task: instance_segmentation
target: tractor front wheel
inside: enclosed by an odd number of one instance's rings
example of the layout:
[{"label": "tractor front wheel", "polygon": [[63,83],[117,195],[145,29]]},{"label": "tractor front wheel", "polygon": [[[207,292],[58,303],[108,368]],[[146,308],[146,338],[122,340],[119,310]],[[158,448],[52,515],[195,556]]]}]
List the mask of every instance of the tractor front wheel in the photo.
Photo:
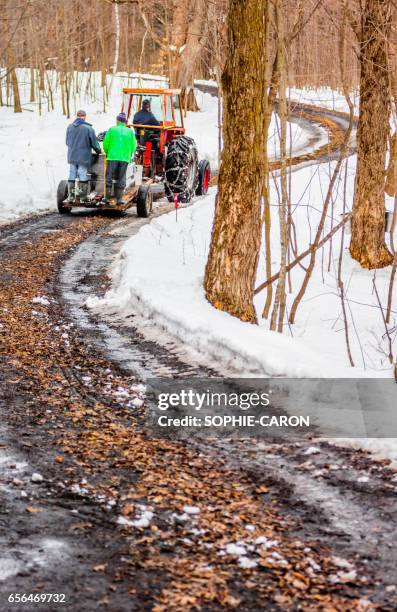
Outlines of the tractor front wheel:
[{"label": "tractor front wheel", "polygon": [[192,138],[185,136],[180,136],[173,139],[168,148],[167,156],[165,162],[165,192],[169,201],[173,201],[174,194],[177,194],[180,202],[189,203],[196,192],[198,176],[198,155],[195,143]]},{"label": "tractor front wheel", "polygon": [[198,185],[196,191],[196,195],[203,195],[207,194],[210,183],[211,175],[211,171],[210,164],[208,160],[201,160],[199,164],[198,175]]},{"label": "tractor front wheel", "polygon": [[151,214],[153,206],[153,194],[150,189],[150,185],[144,185],[139,188],[137,196],[136,204],[137,212],[137,216],[147,218]]},{"label": "tractor front wheel", "polygon": [[62,180],[59,184],[57,190],[57,202],[58,212],[61,214],[67,214],[71,213],[71,208],[64,205],[64,201],[68,195],[68,181]]}]

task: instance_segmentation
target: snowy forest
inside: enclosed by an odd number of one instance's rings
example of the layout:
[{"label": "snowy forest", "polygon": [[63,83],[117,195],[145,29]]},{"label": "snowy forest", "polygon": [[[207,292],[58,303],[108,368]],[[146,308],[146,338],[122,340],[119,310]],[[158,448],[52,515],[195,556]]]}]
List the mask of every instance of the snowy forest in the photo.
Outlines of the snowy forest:
[{"label": "snowy forest", "polygon": [[[396,549],[397,439],[397,5],[387,0],[0,0],[0,508],[0,610],[58,609],[65,602],[74,610],[151,610],[155,612],[198,610],[385,610],[397,609]],[[266,411],[249,431],[252,406]],[[262,404],[241,405],[246,394]],[[226,398],[220,414],[211,401]]]}]

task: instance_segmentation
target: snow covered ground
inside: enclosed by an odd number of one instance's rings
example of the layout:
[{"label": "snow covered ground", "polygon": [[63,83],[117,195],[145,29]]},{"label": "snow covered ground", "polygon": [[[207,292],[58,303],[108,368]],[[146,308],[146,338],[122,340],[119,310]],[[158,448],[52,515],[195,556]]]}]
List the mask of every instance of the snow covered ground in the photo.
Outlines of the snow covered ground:
[{"label": "snow covered ground", "polygon": [[[109,104],[103,112],[103,92],[100,86],[100,74],[91,73],[91,85],[87,86],[88,75],[83,73],[77,75],[80,93],[73,94],[71,108],[71,120],[62,115],[62,105],[59,91],[54,96],[55,110],[49,111],[46,99],[42,100],[41,115],[38,101],[29,103],[30,88],[29,83],[30,73],[21,69],[18,73],[23,110],[22,114],[14,114],[13,109],[6,106],[0,107],[0,154],[4,160],[0,167],[0,223],[20,217],[27,214],[56,209],[56,191],[59,181],[67,177],[65,137],[66,126],[72,121],[78,108],[84,108],[88,114],[87,119],[99,133],[113,124],[122,104],[121,93],[122,87],[166,87],[166,81],[160,77],[118,74],[114,79]],[[214,171],[218,166],[218,113],[216,101],[211,95],[198,92],[199,113],[188,113],[185,120],[187,133],[196,140],[201,158],[208,158]],[[290,132],[290,145],[297,151],[305,147],[311,135],[293,122]],[[277,122],[274,117],[270,129],[273,136],[269,142],[270,155],[277,156]],[[56,74],[49,73],[53,88],[56,89]],[[320,134],[323,143],[327,141],[327,135],[324,131]],[[5,98],[5,86],[3,81],[3,97]]]}]

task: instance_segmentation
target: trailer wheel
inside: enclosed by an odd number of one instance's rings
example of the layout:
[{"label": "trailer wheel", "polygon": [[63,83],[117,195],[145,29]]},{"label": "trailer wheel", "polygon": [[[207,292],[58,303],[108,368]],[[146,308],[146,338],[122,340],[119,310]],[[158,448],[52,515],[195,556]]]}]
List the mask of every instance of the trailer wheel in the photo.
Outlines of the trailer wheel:
[{"label": "trailer wheel", "polygon": [[137,216],[147,218],[151,214],[153,206],[153,194],[150,189],[150,185],[144,185],[139,188],[137,196],[136,204],[137,212]]},{"label": "trailer wheel", "polygon": [[210,164],[208,160],[201,160],[199,164],[198,175],[198,185],[196,191],[196,195],[203,195],[207,194],[210,182],[211,176],[211,171]]},{"label": "trailer wheel", "polygon": [[68,194],[68,181],[62,180],[59,184],[57,190],[57,204],[58,210],[60,214],[67,214],[71,213],[71,208],[64,205],[63,202],[67,198]]},{"label": "trailer wheel", "polygon": [[198,179],[198,152],[194,140],[186,136],[180,136],[173,139],[168,148],[167,156],[165,162],[165,192],[169,201],[173,201],[173,195],[177,193],[179,201],[186,203],[190,202],[196,191]]}]

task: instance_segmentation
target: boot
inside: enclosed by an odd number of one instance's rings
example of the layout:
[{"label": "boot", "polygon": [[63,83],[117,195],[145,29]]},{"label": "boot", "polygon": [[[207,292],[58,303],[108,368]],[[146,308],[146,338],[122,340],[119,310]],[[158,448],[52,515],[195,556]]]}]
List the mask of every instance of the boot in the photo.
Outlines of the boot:
[{"label": "boot", "polygon": [[68,194],[67,201],[69,202],[73,202],[75,199],[75,181],[68,181]]},{"label": "boot", "polygon": [[112,196],[112,193],[113,185],[106,184],[106,196],[103,197],[103,201],[105,204],[109,204]]},{"label": "boot", "polygon": [[124,188],[117,188],[115,191],[115,195],[117,202],[118,205],[124,205],[123,195],[124,193]]},{"label": "boot", "polygon": [[84,203],[87,202],[88,190],[88,181],[80,181],[79,196],[80,202]]}]

